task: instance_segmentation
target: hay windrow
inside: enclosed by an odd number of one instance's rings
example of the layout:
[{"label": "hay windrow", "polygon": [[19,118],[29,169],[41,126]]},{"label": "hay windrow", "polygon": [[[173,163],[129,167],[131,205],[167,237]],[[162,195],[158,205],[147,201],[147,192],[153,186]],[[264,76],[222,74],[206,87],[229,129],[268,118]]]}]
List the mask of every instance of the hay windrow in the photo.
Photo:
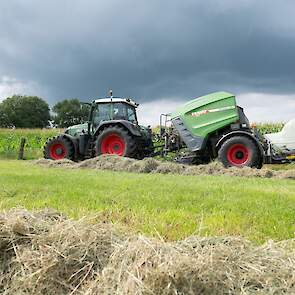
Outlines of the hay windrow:
[{"label": "hay windrow", "polygon": [[1,252],[0,265],[0,294],[69,294],[76,289],[81,288],[85,281],[90,280],[95,278],[97,273],[103,269],[107,264],[114,247],[118,241],[119,237],[115,235],[111,227],[107,225],[93,225],[80,221],[70,221],[60,214],[47,211],[43,211],[35,213],[31,213],[25,210],[18,210],[5,213],[0,216],[0,248]]},{"label": "hay windrow", "polygon": [[42,166],[51,167],[59,167],[59,166],[63,168],[73,167],[75,166],[75,162],[72,161],[67,159],[58,160],[54,161],[46,159],[40,158],[42,159],[34,160],[33,162],[38,165]]},{"label": "hay windrow", "polygon": [[217,175],[248,177],[270,178],[285,179],[295,179],[295,169],[277,171],[266,168],[260,169],[253,169],[248,167],[240,168],[231,167],[227,169],[222,166],[222,164],[216,161],[205,165],[185,165],[172,162],[164,162],[151,158],[146,158],[142,160],[139,160],[121,157],[114,155],[101,155],[101,156],[76,163],[66,159],[55,161],[42,159],[34,161],[35,164],[46,167],[58,167],[74,169],[84,169],[82,168],[91,169],[131,172],[140,173],[158,173],[165,174],[188,175]]},{"label": "hay windrow", "polygon": [[193,236],[181,241],[166,242],[139,235],[123,235],[114,229],[112,225],[103,223],[95,224],[86,220],[74,221],[52,210],[31,213],[25,210],[15,210],[0,214],[0,294],[7,294],[154,294],[282,294],[295,294],[295,239],[275,243],[271,241],[258,247],[240,237],[201,237]]},{"label": "hay windrow", "polygon": [[[140,236],[131,239],[118,246],[110,259],[108,267],[104,270],[92,290],[96,294],[104,293],[108,290],[113,294],[192,294],[283,294],[291,294],[295,291],[294,254],[288,253],[272,243],[259,247],[255,247],[245,240],[236,238],[199,238],[195,237],[175,243],[166,243]],[[291,256],[293,260],[288,261]]]}]

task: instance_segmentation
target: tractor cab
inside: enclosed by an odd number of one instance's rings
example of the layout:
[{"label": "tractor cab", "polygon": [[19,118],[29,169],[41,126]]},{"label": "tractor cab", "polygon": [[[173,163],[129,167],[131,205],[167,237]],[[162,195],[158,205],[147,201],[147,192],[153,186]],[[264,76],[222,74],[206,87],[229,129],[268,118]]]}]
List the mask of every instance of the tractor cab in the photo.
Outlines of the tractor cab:
[{"label": "tractor cab", "polygon": [[90,106],[90,110],[89,119],[87,123],[80,124],[71,126],[67,128],[66,133],[72,136],[77,136],[82,133],[95,134],[95,133],[99,127],[111,121],[123,121],[132,125],[138,125],[136,110],[138,104],[132,100],[128,98],[116,98],[111,97],[107,98],[103,98],[94,100],[93,102],[88,104]]},{"label": "tractor cab", "polygon": [[128,98],[116,98],[110,97],[112,98],[108,98],[98,99],[93,101],[91,110],[89,123],[91,126],[91,131],[93,132],[102,124],[107,121],[127,121],[135,125],[138,125],[136,110],[138,104]]}]

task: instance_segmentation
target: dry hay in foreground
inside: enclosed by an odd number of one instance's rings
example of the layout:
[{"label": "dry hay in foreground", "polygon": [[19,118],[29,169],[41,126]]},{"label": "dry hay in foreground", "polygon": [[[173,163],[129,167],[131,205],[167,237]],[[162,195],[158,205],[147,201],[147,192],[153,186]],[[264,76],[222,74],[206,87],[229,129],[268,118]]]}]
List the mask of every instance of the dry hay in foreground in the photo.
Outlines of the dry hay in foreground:
[{"label": "dry hay in foreground", "polygon": [[142,160],[121,157],[114,155],[101,155],[101,156],[83,161],[78,163],[65,159],[56,161],[44,159],[34,161],[35,164],[47,167],[59,167],[75,169],[80,169],[84,168],[101,170],[124,171],[140,173],[157,173],[168,174],[195,175],[225,175],[230,176],[251,177],[270,178],[291,179],[295,179],[295,168],[290,170],[282,171],[275,171],[267,168],[259,169],[253,169],[248,167],[240,168],[230,167],[232,168],[224,168],[221,163],[216,161],[205,165],[185,165],[172,162],[164,162],[151,158],[146,158]]},{"label": "dry hay in foreground", "polygon": [[102,223],[98,224],[84,220],[76,221],[66,219],[63,215],[50,210],[33,213],[23,210],[15,210],[0,214],[0,294],[152,294],[279,294],[295,294],[295,239],[276,243],[270,242],[258,247],[241,238],[235,237],[191,237],[181,241],[169,242],[153,239],[140,235],[121,235],[111,225]]}]

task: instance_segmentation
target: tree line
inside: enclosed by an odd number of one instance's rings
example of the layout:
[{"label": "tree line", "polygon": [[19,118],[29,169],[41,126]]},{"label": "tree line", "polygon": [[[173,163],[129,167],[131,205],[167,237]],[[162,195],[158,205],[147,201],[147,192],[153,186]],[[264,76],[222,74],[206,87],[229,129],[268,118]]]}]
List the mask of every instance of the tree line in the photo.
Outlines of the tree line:
[{"label": "tree line", "polygon": [[3,100],[0,104],[0,128],[44,128],[52,126],[61,128],[68,127],[72,125],[79,124],[87,121],[89,112],[89,108],[85,105],[81,105],[78,99],[66,99],[55,104],[51,109],[46,101],[39,97],[35,96],[26,96],[14,95]]}]

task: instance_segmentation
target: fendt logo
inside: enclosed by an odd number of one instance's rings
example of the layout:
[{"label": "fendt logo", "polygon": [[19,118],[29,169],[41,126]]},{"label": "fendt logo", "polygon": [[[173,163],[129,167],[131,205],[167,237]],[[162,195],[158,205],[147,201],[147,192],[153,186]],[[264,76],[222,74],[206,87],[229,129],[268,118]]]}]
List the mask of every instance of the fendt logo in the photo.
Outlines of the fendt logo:
[{"label": "fendt logo", "polygon": [[202,115],[206,114],[210,112],[209,110],[201,110],[203,111],[193,112],[191,115],[194,117],[198,117]]},{"label": "fendt logo", "polygon": [[234,109],[235,109],[235,106],[229,106],[227,107],[219,108],[207,110],[202,110],[197,112],[193,112],[192,111],[191,116],[196,117],[210,113],[218,112],[223,111]]}]

